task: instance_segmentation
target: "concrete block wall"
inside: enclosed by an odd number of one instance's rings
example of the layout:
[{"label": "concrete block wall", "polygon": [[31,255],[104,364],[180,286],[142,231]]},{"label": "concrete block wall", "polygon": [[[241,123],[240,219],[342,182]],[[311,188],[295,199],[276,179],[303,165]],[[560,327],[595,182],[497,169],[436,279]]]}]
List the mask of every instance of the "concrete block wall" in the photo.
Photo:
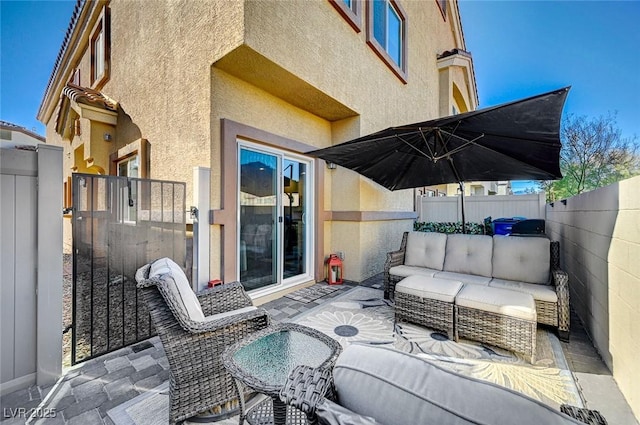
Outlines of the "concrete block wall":
[{"label": "concrete block wall", "polygon": [[571,305],[583,322],[595,345],[610,370],[636,417],[640,417],[640,366],[636,356],[640,349],[640,175],[615,184],[547,205],[546,212],[546,229],[551,238],[561,242],[561,265],[569,273],[570,283]]}]

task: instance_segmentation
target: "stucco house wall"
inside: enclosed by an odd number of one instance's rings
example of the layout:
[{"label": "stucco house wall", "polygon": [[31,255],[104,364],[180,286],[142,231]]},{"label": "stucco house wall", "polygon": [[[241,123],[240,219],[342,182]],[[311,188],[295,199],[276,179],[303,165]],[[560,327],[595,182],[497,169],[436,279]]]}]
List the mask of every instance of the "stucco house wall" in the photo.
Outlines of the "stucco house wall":
[{"label": "stucco house wall", "polygon": [[[440,117],[443,95],[451,105],[451,85],[455,82],[471,110],[477,103],[472,63],[443,67],[438,58],[442,52],[465,48],[456,2],[447,2],[447,16],[444,20],[437,2],[398,1],[408,17],[406,82],[396,76],[367,43],[366,2],[362,2],[363,9],[361,31],[354,30],[330,1],[211,1],[182,4],[166,1],[138,2],[115,0],[87,3],[79,14],[78,24],[43,101],[39,118],[47,124],[47,141],[64,146],[66,174],[100,163],[105,172],[113,172],[113,160],[127,154],[136,146],[148,153],[143,177],[187,182],[187,204],[193,195],[193,167],[211,167],[211,203],[213,222],[210,229],[211,277],[237,278],[228,263],[238,246],[227,244],[236,237],[225,233],[234,219],[234,207],[229,205],[227,190],[238,190],[226,175],[222,119],[265,133],[267,139],[291,141],[302,151],[333,145],[389,126]],[[331,252],[344,251],[348,280],[361,280],[382,270],[384,252],[396,249],[402,231],[410,228],[415,210],[412,190],[390,192],[346,169],[327,170],[323,161],[316,161],[318,206],[315,278],[322,279],[322,259]],[[81,86],[96,90],[117,105],[117,123],[110,129],[80,120],[81,127],[93,126],[90,134],[71,135],[71,140],[64,140],[56,129],[56,105],[61,89],[79,68]],[[90,86],[91,63],[90,34],[106,9],[110,18],[110,52],[109,77],[106,82]],[[113,140],[87,140],[112,130]],[[87,147],[102,157],[89,164]],[[448,73],[444,89],[442,72]]]}]

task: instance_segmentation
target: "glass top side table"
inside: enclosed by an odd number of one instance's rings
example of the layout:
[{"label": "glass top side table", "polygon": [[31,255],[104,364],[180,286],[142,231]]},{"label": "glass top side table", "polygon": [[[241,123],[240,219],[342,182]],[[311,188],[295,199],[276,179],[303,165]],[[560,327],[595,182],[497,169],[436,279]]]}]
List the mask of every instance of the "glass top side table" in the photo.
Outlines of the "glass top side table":
[{"label": "glass top side table", "polygon": [[[312,328],[291,323],[284,323],[269,327],[251,335],[228,348],[223,357],[224,365],[235,379],[241,405],[241,423],[246,418],[251,422],[252,416],[272,415],[270,409],[265,409],[263,402],[246,412],[241,384],[246,385],[261,393],[270,396],[273,407],[273,424],[282,425],[288,423],[305,423],[298,413],[297,418],[291,417],[287,421],[287,406],[280,401],[278,394],[290,372],[298,365],[305,365],[316,368],[332,365],[341,351],[340,343]],[[267,418],[262,417],[261,422]]]}]

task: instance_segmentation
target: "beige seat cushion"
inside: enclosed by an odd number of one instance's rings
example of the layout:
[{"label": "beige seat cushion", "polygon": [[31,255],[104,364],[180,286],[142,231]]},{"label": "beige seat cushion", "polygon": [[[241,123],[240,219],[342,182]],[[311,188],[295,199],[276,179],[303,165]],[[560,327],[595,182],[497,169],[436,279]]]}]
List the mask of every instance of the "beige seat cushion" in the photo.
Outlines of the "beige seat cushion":
[{"label": "beige seat cushion", "polygon": [[163,281],[165,289],[170,292],[177,301],[176,308],[182,309],[190,320],[197,321],[203,321],[205,318],[200,304],[188,281],[188,280],[181,267],[169,258],[165,257],[155,261],[151,265],[149,273],[149,278],[158,278]]},{"label": "beige seat cushion", "polygon": [[549,239],[540,237],[522,237],[495,235],[493,238],[493,277],[500,279],[539,284],[548,284],[550,281],[550,243]]},{"label": "beige seat cushion", "polygon": [[418,275],[431,277],[435,275],[439,271],[423,267],[415,266],[399,265],[401,266],[395,266],[390,268],[389,271],[390,274],[395,276],[406,277],[414,275]]},{"label": "beige seat cushion", "polygon": [[479,275],[481,276],[492,277],[492,257],[493,241],[490,236],[478,235],[451,234],[447,236],[446,252],[443,270],[452,272]]},{"label": "beige seat cushion", "polygon": [[504,315],[525,320],[533,321],[537,320],[535,303],[533,297],[529,294],[500,288],[484,287],[476,285],[465,285],[455,298],[456,305]]},{"label": "beige seat cushion", "polygon": [[450,303],[453,303],[456,295],[463,286],[461,282],[451,280],[439,279],[430,277],[414,275],[405,278],[396,285],[396,292],[400,292],[416,296],[422,298],[437,300]]},{"label": "beige seat cushion", "polygon": [[444,279],[462,282],[464,284],[468,284],[488,286],[491,279],[490,277],[473,275],[469,274],[449,272],[438,272],[433,276],[440,279]]},{"label": "beige seat cushion", "polygon": [[428,232],[409,232],[405,253],[405,259],[404,264],[408,266],[414,266],[423,267],[436,270],[442,270],[445,259],[445,249],[447,242],[447,234]]},{"label": "beige seat cushion", "polygon": [[533,296],[534,300],[544,301],[546,302],[557,303],[558,301],[557,293],[552,285],[545,285],[511,281],[493,278],[489,284],[490,287],[500,288],[514,290],[521,292],[527,293]]}]

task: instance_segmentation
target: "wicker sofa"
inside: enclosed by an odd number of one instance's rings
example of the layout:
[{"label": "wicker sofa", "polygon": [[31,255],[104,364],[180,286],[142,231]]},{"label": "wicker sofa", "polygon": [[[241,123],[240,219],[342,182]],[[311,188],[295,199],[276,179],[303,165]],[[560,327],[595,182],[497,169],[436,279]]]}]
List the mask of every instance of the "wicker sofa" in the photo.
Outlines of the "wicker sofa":
[{"label": "wicker sofa", "polygon": [[407,276],[420,275],[462,282],[466,285],[482,285],[519,291],[531,294],[535,302],[538,323],[557,327],[559,338],[565,341],[569,339],[570,320],[568,275],[560,269],[559,258],[559,243],[550,241],[544,237],[533,237],[470,235],[417,232],[405,232],[399,250],[388,253],[384,270],[384,293],[386,299],[394,299],[395,285]]},{"label": "wicker sofa", "polygon": [[462,425],[467,424],[518,425],[564,425],[584,423],[606,425],[606,420],[596,411],[562,404],[559,411],[525,395],[489,382],[471,378],[443,368],[422,358],[386,347],[352,344],[346,348],[339,357],[333,369],[314,369],[307,366],[298,366],[290,375],[279,395],[282,401],[305,412],[311,424],[338,425],[373,425],[377,424],[412,425],[417,424]]}]

